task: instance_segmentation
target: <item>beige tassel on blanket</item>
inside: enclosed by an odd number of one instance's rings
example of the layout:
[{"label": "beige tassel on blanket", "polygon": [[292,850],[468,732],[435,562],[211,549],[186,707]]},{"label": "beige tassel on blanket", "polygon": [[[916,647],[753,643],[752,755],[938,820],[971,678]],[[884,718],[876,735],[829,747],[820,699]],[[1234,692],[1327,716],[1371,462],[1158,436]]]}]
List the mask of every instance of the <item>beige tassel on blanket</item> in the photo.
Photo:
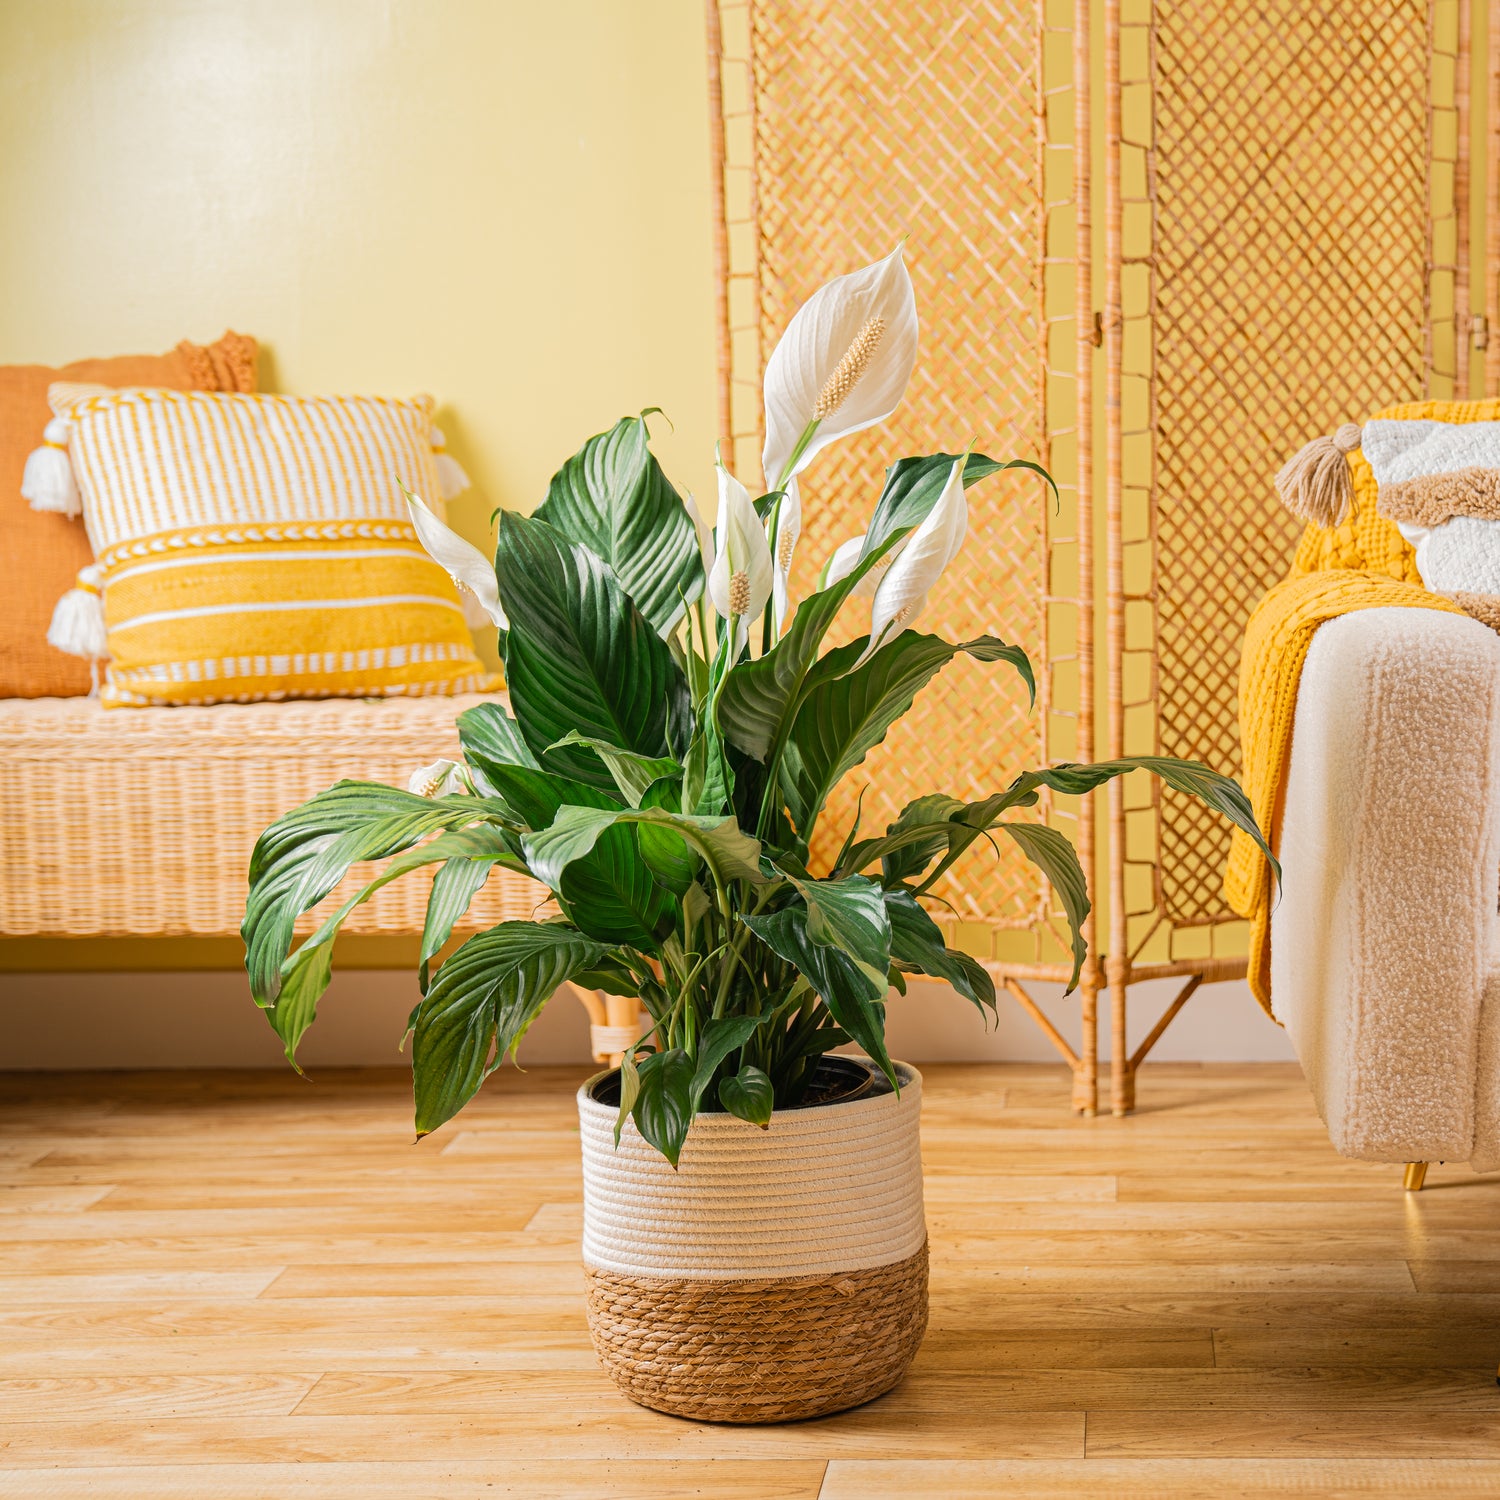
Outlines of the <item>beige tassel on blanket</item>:
[{"label": "beige tassel on blanket", "polygon": [[1275,486],[1282,503],[1295,516],[1325,529],[1339,525],[1352,499],[1354,482],[1346,456],[1361,447],[1361,428],[1355,424],[1344,424],[1333,436],[1314,439],[1287,461],[1276,477]]}]

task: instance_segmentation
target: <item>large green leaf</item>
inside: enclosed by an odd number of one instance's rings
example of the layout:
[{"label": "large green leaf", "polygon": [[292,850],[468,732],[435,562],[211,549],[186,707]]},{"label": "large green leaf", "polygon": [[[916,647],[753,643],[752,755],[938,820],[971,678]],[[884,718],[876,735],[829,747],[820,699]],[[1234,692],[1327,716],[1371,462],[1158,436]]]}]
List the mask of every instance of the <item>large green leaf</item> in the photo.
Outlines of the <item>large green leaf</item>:
[{"label": "large green leaf", "polygon": [[1080,795],[1133,770],[1147,770],[1176,790],[1199,798],[1249,834],[1267,858],[1279,880],[1280,868],[1254,819],[1253,810],[1236,781],[1197,763],[1164,757],[1142,756],[1089,764],[1065,763],[1054,767],[1022,773],[1003,791],[966,805],[949,798],[933,807],[946,806],[949,812],[924,823],[916,813],[922,798],[881,836],[861,841],[848,850],[840,864],[844,871],[856,871],[879,859],[905,858],[905,850],[925,850],[924,864],[940,846],[947,845],[947,854],[923,881],[922,889],[929,889],[969,846],[1008,809],[1036,804],[1038,791],[1043,785],[1070,795]]},{"label": "large green leaf", "polygon": [[944,980],[982,1009],[996,1010],[995,983],[985,967],[969,955],[947,947],[938,926],[906,888],[887,890],[884,897],[892,929],[891,955],[894,962],[908,970]]},{"label": "large green leaf", "polygon": [[1086,792],[1115,777],[1140,769],[1158,777],[1173,790],[1198,799],[1249,835],[1269,861],[1278,882],[1281,868],[1256,822],[1251,804],[1238,782],[1198,762],[1158,756],[1136,756],[1086,765],[1068,764],[1021,774],[1007,791],[1007,796],[1044,785],[1071,795]]},{"label": "large green leaf", "polygon": [[788,877],[802,897],[806,910],[806,933],[813,944],[838,946],[869,970],[874,983],[879,985],[890,964],[891,926],[881,885],[861,875],[819,880],[789,873]]},{"label": "large green leaf", "polygon": [[669,727],[685,725],[692,717],[686,680],[669,650],[596,554],[539,521],[502,511],[495,561],[501,596],[512,623],[505,645],[505,665],[512,706],[525,741],[540,764],[600,789],[614,791],[614,779],[592,749],[575,744],[548,751],[571,732],[610,743],[621,750],[652,758],[670,755]]},{"label": "large green leaf", "polygon": [[502,705],[492,700],[487,700],[460,713],[456,721],[463,753],[470,766],[484,772],[489,765],[515,766],[541,770],[540,764],[527,744],[519,726]]},{"label": "large green leaf", "polygon": [[419,955],[419,985],[424,994],[428,986],[431,960],[447,942],[457,921],[466,913],[473,898],[486,882],[496,861],[484,858],[448,858],[435,873],[426,911]]},{"label": "large green leaf", "polygon": [[522,840],[528,864],[536,877],[555,889],[568,870],[612,831],[634,824],[651,825],[678,833],[708,864],[721,884],[736,879],[760,882],[759,842],[742,832],[733,818],[711,818],[672,813],[660,808],[624,809],[599,809],[588,807],[564,807],[549,827],[526,834]]},{"label": "large green leaf", "polygon": [[607,828],[588,850],[571,864],[552,887],[567,917],[588,936],[613,945],[623,944],[654,953],[675,919],[676,904],[672,891],[657,879],[645,861],[633,828],[621,826]]},{"label": "large green leaf", "polygon": [[1090,909],[1086,878],[1073,846],[1063,833],[1045,824],[1003,821],[995,825],[1010,837],[1034,865],[1046,876],[1062,906],[1070,927],[1073,967],[1067,987],[1069,992],[1076,984],[1088,950],[1080,928]]},{"label": "large green leaf", "polygon": [[[893,537],[909,531],[926,519],[940,495],[959,455],[940,453],[932,455],[899,460],[887,470],[883,489],[872,514],[861,556],[866,557],[880,548]],[[970,453],[965,464],[964,483],[966,489],[989,475],[1011,469],[1029,470],[1041,476],[1057,494],[1057,487],[1045,469],[1032,461],[1021,459],[1000,463],[982,454]]]},{"label": "large green leaf", "polygon": [[509,810],[491,799],[456,796],[430,799],[380,784],[343,781],[278,819],[260,837],[252,854],[246,915],[240,931],[246,944],[246,966],[253,996],[262,1007],[275,1003],[281,986],[281,967],[289,952],[296,918],[330,893],[355,862],[386,858],[433,833],[486,819],[497,822],[509,817]]},{"label": "large green leaf", "polygon": [[705,582],[695,532],[680,497],[649,450],[645,419],[627,416],[607,432],[594,436],[552,477],[546,501],[533,513],[572,541],[583,545],[609,565],[625,591],[658,634],[665,634],[680,618],[685,605],[697,598]]},{"label": "large green leaf", "polygon": [[[635,824],[632,831],[638,842],[643,860],[653,875],[680,900],[687,895],[699,870],[699,858],[678,832],[667,825],[655,823]],[[676,814],[682,801],[681,778],[665,777],[647,787],[640,806],[661,809]]]},{"label": "large green leaf", "polygon": [[606,765],[620,794],[631,807],[638,807],[653,784],[665,778],[680,777],[683,769],[672,757],[648,757],[620,749],[608,742],[579,735],[576,731],[570,731],[550,749],[554,749],[573,744],[581,745],[593,750]]},{"label": "large green leaf", "polygon": [[747,1063],[736,1074],[727,1076],[719,1082],[718,1099],[727,1112],[764,1129],[768,1128],[774,1111],[774,1087],[770,1078],[764,1071]]},{"label": "large green leaf", "polygon": [[[965,804],[959,799],[941,793],[925,794],[911,801],[887,828],[887,834],[894,836],[915,828],[924,831],[913,843],[893,848],[882,860],[883,877],[888,886],[920,873],[936,856],[948,848],[947,824],[952,815],[962,810]],[[841,867],[846,865],[850,850],[838,860]]]},{"label": "large green leaf", "polygon": [[508,921],[467,941],[443,964],[414,1016],[413,1066],[417,1135],[426,1135],[451,1118],[473,1096],[488,1073],[510,1053],[558,986],[604,958],[604,948],[568,926]]},{"label": "large green leaf", "polygon": [[809,673],[818,662],[818,650],[841,606],[878,558],[871,555],[840,581],[801,600],[784,637],[758,659],[742,661],[727,673],[717,701],[717,721],[725,739],[756,761],[769,762],[788,732]]},{"label": "large green leaf", "polygon": [[807,933],[807,909],[800,901],[767,916],[741,918],[780,958],[793,965],[822,997],[835,1021],[881,1068],[894,1085],[897,1081],[884,1042],[884,979],[877,980],[869,967],[840,948],[814,942]]},{"label": "large green leaf", "polygon": [[678,1047],[649,1055],[637,1062],[638,1090],[630,1112],[642,1137],[676,1168],[695,1110],[692,1088],[694,1064],[686,1052]]},{"label": "large green leaf", "polygon": [[781,762],[781,787],[793,824],[804,839],[808,838],[819,814],[837,783],[883,740],[890,726],[910,709],[917,692],[958,653],[965,652],[982,660],[1019,659],[1029,682],[1030,666],[1019,649],[988,635],[957,645],[909,630],[876,651],[865,663],[849,671],[865,645],[865,638],[828,653],[815,668],[794,721]]},{"label": "large green leaf", "polygon": [[758,1015],[742,1015],[709,1020],[704,1027],[696,1048],[695,1067],[691,1088],[693,1104],[695,1108],[711,1082],[716,1071],[730,1053],[743,1046],[756,1031],[771,1020],[771,1012]]},{"label": "large green leaf", "polygon": [[727,758],[722,735],[710,721],[699,724],[687,752],[682,786],[681,807],[684,812],[710,816],[723,813],[730,806],[735,790],[735,776]]},{"label": "large green leaf", "polygon": [[315,1019],[318,1002],[330,984],[333,947],[328,943],[304,944],[284,964],[276,1004],[267,1011],[267,1019],[282,1041],[286,1058],[298,1072],[302,1071],[296,1060],[295,1053],[300,1040]]},{"label": "large green leaf", "polygon": [[[297,1044],[316,1016],[316,1004],[329,983],[333,941],[346,918],[377,891],[410,871],[435,863],[440,864],[428,910],[428,927],[433,925],[433,902],[438,904],[440,922],[446,913],[446,926],[431,951],[424,946],[421,960],[424,976],[428,957],[446,941],[454,923],[497,861],[523,874],[526,868],[517,856],[517,840],[509,831],[489,824],[447,831],[399,855],[328,917],[283,964],[281,990],[267,1017],[284,1043],[288,1060],[294,1063]],[[457,905],[457,885],[474,878],[478,877]],[[452,876],[443,882],[444,872],[456,868],[464,871],[463,878]],[[327,949],[323,957],[315,957],[316,950]]]}]

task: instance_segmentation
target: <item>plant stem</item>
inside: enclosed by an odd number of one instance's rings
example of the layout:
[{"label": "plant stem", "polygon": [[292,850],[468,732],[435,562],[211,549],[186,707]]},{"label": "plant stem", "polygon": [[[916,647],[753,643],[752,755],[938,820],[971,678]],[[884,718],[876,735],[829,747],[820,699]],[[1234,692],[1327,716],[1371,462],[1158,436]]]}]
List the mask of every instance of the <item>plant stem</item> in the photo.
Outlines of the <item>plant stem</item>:
[{"label": "plant stem", "polygon": [[[721,1018],[727,1005],[732,977],[737,966],[743,965],[743,950],[752,930],[741,921],[733,926],[726,922],[726,937],[729,943],[725,961],[721,968],[720,982],[712,1013],[713,1020]],[[758,915],[783,883],[775,882],[761,889],[749,914]]]},{"label": "plant stem", "polygon": [[788,479],[793,476],[798,461],[802,456],[820,426],[819,418],[812,418],[803,430],[786,463],[777,477],[775,488],[779,490],[783,489]]}]

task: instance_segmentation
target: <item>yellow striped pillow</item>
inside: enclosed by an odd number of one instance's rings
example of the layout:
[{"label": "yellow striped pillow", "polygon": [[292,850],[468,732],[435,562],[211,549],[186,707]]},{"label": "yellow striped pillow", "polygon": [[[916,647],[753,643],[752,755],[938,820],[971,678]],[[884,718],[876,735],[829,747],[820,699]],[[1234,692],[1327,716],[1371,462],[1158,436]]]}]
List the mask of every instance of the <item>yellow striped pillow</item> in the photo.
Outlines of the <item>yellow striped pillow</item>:
[{"label": "yellow striped pillow", "polygon": [[431,398],[306,398],[54,385],[50,394],[54,411],[69,424],[69,449],[100,574],[109,657],[101,698],[106,706],[187,704],[291,698],[472,693],[500,686],[476,656],[455,586],[422,549],[409,523],[399,483],[432,500],[440,493],[434,460]]}]

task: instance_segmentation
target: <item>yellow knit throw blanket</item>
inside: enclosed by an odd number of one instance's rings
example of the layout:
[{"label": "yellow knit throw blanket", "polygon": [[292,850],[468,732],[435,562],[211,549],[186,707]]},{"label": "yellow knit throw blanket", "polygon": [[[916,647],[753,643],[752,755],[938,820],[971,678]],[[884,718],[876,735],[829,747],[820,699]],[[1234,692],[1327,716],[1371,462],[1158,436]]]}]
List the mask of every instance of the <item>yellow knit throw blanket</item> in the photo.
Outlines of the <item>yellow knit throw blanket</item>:
[{"label": "yellow knit throw blanket", "polygon": [[[1279,842],[1279,821],[1300,674],[1315,632],[1323,622],[1357,610],[1389,606],[1424,608],[1462,614],[1457,605],[1423,588],[1412,551],[1393,524],[1376,513],[1377,486],[1371,468],[1358,451],[1349,455],[1355,489],[1350,510],[1339,525],[1328,530],[1310,524],[1300,543],[1289,576],[1266,595],[1248,621],[1241,666],[1240,715],[1243,785],[1260,828],[1267,832],[1274,849]],[[1231,909],[1251,922],[1248,977],[1253,994],[1270,1015],[1270,917],[1272,900],[1270,868],[1250,838],[1235,830],[1223,888]],[[1496,419],[1497,403],[1472,403],[1488,410],[1458,417],[1453,403],[1412,403],[1379,413],[1386,418]]]}]

